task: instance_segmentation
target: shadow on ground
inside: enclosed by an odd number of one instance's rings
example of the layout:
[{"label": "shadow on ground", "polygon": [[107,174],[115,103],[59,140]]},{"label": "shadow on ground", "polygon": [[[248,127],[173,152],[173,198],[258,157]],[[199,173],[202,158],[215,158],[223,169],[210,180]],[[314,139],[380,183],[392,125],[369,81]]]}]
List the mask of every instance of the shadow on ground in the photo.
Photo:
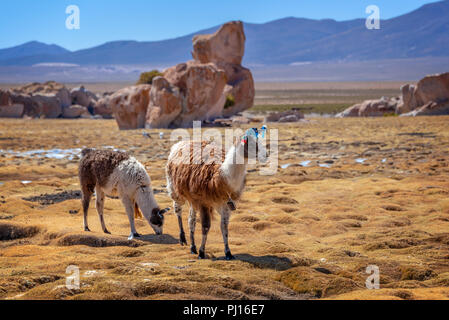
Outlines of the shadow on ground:
[{"label": "shadow on ground", "polygon": [[[248,254],[238,254],[233,256],[238,260],[249,263],[256,267],[266,269],[272,269],[281,271],[289,269],[293,267],[293,264],[291,260],[285,257],[280,257],[271,255],[259,256],[255,256]],[[225,260],[225,256],[214,259],[217,260]]]},{"label": "shadow on ground", "polygon": [[170,235],[166,234],[160,235],[151,234],[147,235],[141,235],[141,237],[137,238],[136,239],[136,240],[153,243],[154,244],[178,244],[179,240],[175,238]]}]

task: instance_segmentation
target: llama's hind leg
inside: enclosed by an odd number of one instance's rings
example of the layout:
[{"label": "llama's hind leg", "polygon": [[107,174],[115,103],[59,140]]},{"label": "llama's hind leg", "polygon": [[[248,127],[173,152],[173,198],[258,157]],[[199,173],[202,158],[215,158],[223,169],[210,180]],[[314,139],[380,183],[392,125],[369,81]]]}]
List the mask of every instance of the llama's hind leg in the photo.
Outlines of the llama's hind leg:
[{"label": "llama's hind leg", "polygon": [[180,233],[180,240],[179,240],[181,245],[187,245],[187,243],[183,226],[182,217],[182,204],[175,201],[174,202],[174,207],[175,213],[177,216]]},{"label": "llama's hind leg", "polygon": [[203,205],[200,210],[200,215],[202,227],[202,242],[199,250],[199,254],[198,258],[200,259],[204,259],[205,257],[205,247],[207,239],[207,236],[210,229],[211,222],[212,208],[204,207]]},{"label": "llama's hind leg", "polygon": [[136,237],[140,237],[140,236],[137,232],[135,227],[134,216],[134,211],[135,205],[133,201],[127,196],[123,196],[122,198],[122,202],[125,208],[129,220],[131,231],[130,235],[127,240],[132,240]]},{"label": "llama's hind leg", "polygon": [[92,195],[93,192],[91,191],[87,188],[83,188],[82,193],[82,201],[83,213],[83,217],[84,231],[90,231],[89,227],[88,226],[88,221],[87,219],[89,206]]},{"label": "llama's hind leg", "polygon": [[104,233],[110,234],[105,225],[104,217],[103,215],[104,211],[104,207],[105,195],[101,188],[97,186],[96,189],[96,207],[99,217],[102,229]]},{"label": "llama's hind leg", "polygon": [[196,224],[196,213],[193,207],[191,205],[190,208],[189,216],[188,220],[190,232],[191,248],[191,253],[193,254],[197,254],[197,248],[196,248],[194,236]]},{"label": "llama's hind leg", "polygon": [[226,260],[230,260],[235,259],[233,255],[231,253],[228,242],[228,228],[230,215],[230,211],[228,207],[226,206],[227,207],[220,208],[219,212],[221,216],[221,230],[223,238],[224,244],[224,248],[225,252]]}]

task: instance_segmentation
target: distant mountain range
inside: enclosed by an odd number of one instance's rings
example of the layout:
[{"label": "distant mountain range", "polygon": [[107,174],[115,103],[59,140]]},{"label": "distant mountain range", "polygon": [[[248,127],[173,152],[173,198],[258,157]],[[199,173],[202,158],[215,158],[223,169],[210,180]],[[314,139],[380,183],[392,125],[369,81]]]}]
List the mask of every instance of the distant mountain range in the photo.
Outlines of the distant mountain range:
[{"label": "distant mountain range", "polygon": [[[449,0],[425,5],[410,13],[391,19],[381,21],[381,30],[367,30],[364,19],[339,22],[332,20],[315,20],[299,18],[286,18],[262,24],[245,23],[245,31],[247,38],[245,64],[262,64],[266,65],[285,64],[307,61],[329,61],[336,60],[353,61],[383,59],[410,58],[433,56],[449,56]],[[194,33],[174,39],[151,42],[123,41],[110,42],[96,47],[71,52],[56,45],[48,45],[34,41],[12,48],[0,50],[0,65],[32,65],[40,63],[66,63],[86,65],[173,64],[190,59],[191,41]],[[199,31],[194,34],[213,33],[219,26]]]},{"label": "distant mountain range", "polygon": [[[317,20],[290,17],[262,24],[244,23],[247,40],[244,65],[254,67],[291,65],[296,66],[306,63],[328,62],[349,63],[364,61],[402,59],[433,58],[449,57],[449,0],[446,0],[425,5],[414,11],[392,19],[381,20],[381,30],[368,30],[365,25],[365,18],[339,22],[331,19]],[[109,42],[95,47],[71,52],[57,45],[49,45],[35,41],[14,47],[0,50],[0,66],[7,68],[14,66],[14,70],[29,70],[24,67],[37,66],[73,66],[105,68],[109,66],[168,66],[191,59],[192,37],[196,34],[206,34],[215,32],[220,26],[217,26],[174,39],[153,42],[121,41]]]}]

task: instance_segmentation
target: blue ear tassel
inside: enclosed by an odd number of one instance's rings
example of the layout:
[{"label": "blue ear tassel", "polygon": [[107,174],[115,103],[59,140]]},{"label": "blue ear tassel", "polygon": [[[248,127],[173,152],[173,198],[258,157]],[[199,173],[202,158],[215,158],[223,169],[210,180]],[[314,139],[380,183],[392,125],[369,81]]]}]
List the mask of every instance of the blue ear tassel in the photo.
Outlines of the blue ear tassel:
[{"label": "blue ear tassel", "polygon": [[267,128],[264,124],[261,128],[262,136],[262,138],[265,138],[265,134],[267,130]]},{"label": "blue ear tassel", "polygon": [[259,133],[257,128],[251,128],[253,129],[248,129],[246,133],[246,135],[253,135],[257,138]]}]

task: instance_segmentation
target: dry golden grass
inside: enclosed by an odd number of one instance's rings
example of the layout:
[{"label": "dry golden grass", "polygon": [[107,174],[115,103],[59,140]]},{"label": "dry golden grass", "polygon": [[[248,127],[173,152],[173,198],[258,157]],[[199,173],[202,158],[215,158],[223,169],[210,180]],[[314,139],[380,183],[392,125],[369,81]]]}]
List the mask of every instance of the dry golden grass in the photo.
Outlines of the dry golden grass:
[{"label": "dry golden grass", "polygon": [[[345,119],[319,119],[308,122],[278,126],[280,139],[280,165],[292,164],[271,177],[260,176],[257,170],[250,170],[246,190],[230,223],[230,245],[236,261],[224,261],[223,245],[218,220],[213,221],[207,244],[208,259],[199,261],[178,243],[178,226],[173,212],[167,215],[163,236],[156,236],[144,221],[138,220],[137,228],[144,236],[137,241],[128,242],[129,225],[120,200],[106,199],[105,220],[112,235],[102,234],[93,199],[89,217],[91,233],[83,233],[80,199],[72,199],[54,203],[29,201],[24,198],[79,189],[77,177],[77,160],[0,156],[0,299],[310,299],[319,298],[344,299],[449,299],[449,157],[449,117],[423,117],[419,118]],[[172,205],[165,191],[164,165],[171,145],[168,129],[164,140],[158,138],[159,130],[150,130],[153,139],[144,138],[141,131],[119,131],[113,120],[2,120],[0,124],[0,149],[20,151],[42,149],[114,146],[129,151],[145,164],[151,177],[161,207]],[[78,265],[81,272],[81,289],[69,291],[64,285],[68,265]],[[381,290],[365,289],[366,267],[373,264],[380,267]],[[312,160],[308,168],[297,164],[305,160]],[[355,158],[365,158],[365,163],[356,163]],[[184,208],[185,226],[188,209]],[[330,168],[320,167],[319,164],[329,164]],[[201,234],[197,227],[197,242]]]}]

